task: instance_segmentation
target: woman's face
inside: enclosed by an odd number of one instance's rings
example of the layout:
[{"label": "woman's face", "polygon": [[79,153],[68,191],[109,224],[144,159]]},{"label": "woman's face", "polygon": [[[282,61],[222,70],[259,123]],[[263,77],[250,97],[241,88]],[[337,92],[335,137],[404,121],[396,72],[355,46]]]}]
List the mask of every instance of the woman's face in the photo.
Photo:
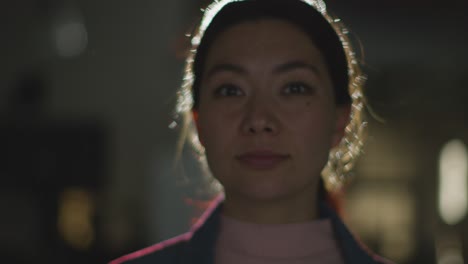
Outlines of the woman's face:
[{"label": "woman's face", "polygon": [[246,201],[287,199],[301,196],[309,198],[316,193],[317,184],[322,170],[327,161],[330,149],[340,141],[348,119],[349,107],[336,108],[331,80],[325,63],[320,52],[306,35],[292,24],[272,18],[238,24],[221,33],[215,40],[208,53],[201,81],[197,125],[200,140],[205,148],[209,166],[213,174],[224,187],[227,198],[238,198]]}]

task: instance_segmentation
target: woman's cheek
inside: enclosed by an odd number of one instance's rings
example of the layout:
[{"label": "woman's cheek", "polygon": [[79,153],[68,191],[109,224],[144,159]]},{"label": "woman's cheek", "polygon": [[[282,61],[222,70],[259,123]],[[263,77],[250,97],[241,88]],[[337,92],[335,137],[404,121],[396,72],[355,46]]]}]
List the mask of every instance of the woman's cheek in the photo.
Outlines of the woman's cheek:
[{"label": "woman's cheek", "polygon": [[302,113],[314,110],[314,108],[315,108],[319,107],[320,103],[320,102],[309,96],[293,96],[289,97],[279,98],[277,105],[279,106],[279,108],[286,112],[293,114]]}]

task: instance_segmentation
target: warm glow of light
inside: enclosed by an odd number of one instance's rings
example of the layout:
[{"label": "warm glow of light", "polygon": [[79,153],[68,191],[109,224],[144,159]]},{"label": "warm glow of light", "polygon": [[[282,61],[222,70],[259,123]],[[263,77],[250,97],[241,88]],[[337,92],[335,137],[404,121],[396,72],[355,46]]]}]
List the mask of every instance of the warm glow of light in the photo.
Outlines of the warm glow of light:
[{"label": "warm glow of light", "polygon": [[464,262],[463,254],[462,250],[463,246],[459,234],[456,232],[446,230],[436,235],[435,245],[437,260],[437,264],[463,264]]},{"label": "warm glow of light", "polygon": [[437,261],[437,264],[463,264],[464,262],[461,250],[457,249],[450,249],[452,250],[447,250],[443,252],[442,252]]},{"label": "warm glow of light", "polygon": [[464,218],[467,212],[468,203],[467,198],[468,156],[466,146],[459,140],[451,140],[442,149],[440,156],[439,163],[438,207],[440,216],[444,222],[450,225],[456,224]]},{"label": "warm glow of light", "polygon": [[346,209],[347,221],[353,229],[357,232],[364,242],[372,242],[379,245],[379,253],[397,262],[405,263],[413,253],[415,246],[415,242],[413,237],[415,218],[414,214],[415,210],[412,194],[404,188],[387,186],[382,188],[365,186],[357,186],[351,193],[347,192],[346,203]]},{"label": "warm glow of light", "polygon": [[61,196],[59,201],[58,222],[58,231],[62,238],[72,247],[79,250],[85,250],[90,247],[94,239],[94,232],[92,223],[92,219],[94,212],[94,207],[92,198],[89,192],[83,189],[71,188],[64,191]]}]

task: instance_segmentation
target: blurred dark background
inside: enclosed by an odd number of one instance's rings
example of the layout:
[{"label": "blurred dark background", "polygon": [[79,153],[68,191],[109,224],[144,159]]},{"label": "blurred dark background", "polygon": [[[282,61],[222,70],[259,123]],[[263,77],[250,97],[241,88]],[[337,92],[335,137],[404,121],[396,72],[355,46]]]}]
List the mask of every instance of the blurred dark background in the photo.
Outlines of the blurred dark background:
[{"label": "blurred dark background", "polygon": [[[23,0],[0,2],[0,191],[0,253],[3,263],[103,263],[122,254],[154,243],[186,230],[194,210],[187,199],[194,191],[178,187],[173,167],[178,128],[170,130],[176,90],[181,82],[184,50],[187,43],[185,36],[200,16],[199,8],[206,5],[208,1],[182,0],[160,1]],[[369,140],[355,173],[356,179],[348,188],[345,199],[346,221],[371,249],[399,263],[464,263],[468,258],[467,188],[468,100],[468,2],[461,0],[432,1],[372,0],[328,0],[328,7],[348,25],[355,42],[362,44],[368,83],[366,91],[374,117],[369,119]],[[182,160],[185,171],[199,173],[193,155],[185,153]]]}]

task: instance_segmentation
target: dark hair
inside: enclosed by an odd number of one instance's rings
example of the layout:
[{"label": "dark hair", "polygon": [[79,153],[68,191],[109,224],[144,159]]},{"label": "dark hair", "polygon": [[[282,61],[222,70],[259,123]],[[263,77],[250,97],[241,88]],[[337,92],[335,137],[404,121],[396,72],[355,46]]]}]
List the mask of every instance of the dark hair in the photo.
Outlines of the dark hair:
[{"label": "dark hair", "polygon": [[348,77],[348,65],[343,45],[338,35],[328,21],[314,7],[300,0],[246,0],[244,1],[235,1],[227,4],[214,16],[206,30],[197,48],[192,70],[194,75],[194,81],[192,89],[193,103],[193,108],[198,109],[200,87],[201,79],[205,64],[205,61],[210,48],[218,36],[227,29],[242,22],[267,18],[284,20],[291,23],[307,34],[320,51],[324,57],[333,83],[335,94],[335,101],[337,105],[350,104],[351,100],[348,89],[349,78]]}]

